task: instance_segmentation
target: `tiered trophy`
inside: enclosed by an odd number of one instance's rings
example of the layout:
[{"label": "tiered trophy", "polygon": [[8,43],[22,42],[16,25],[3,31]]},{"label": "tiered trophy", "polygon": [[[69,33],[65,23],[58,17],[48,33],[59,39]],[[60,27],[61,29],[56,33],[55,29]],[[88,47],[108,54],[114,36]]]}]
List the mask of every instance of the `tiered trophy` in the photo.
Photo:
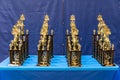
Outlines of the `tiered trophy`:
[{"label": "tiered trophy", "polygon": [[68,30],[66,30],[66,43],[67,57],[66,55],[67,58],[68,66],[74,67],[79,66],[81,66],[81,46],[79,42],[79,31],[76,27],[75,20],[75,16],[73,15],[71,15],[70,20],[71,20],[70,25],[71,29],[70,34]]},{"label": "tiered trophy", "polygon": [[37,47],[38,47],[38,62],[37,66],[49,66],[50,64],[50,60],[53,56],[53,31],[52,29],[50,34],[49,35],[48,28],[49,24],[48,26],[49,16],[47,15],[45,15],[43,24],[41,30],[40,34],[40,38],[39,43]]},{"label": "tiered trophy", "polygon": [[27,29],[26,31],[26,35],[24,32],[24,22],[25,18],[23,14],[20,16],[20,18],[17,22],[13,27],[12,30],[12,34],[14,37],[14,38],[11,42],[9,46],[10,48],[9,47],[10,59],[10,64],[7,66],[19,66],[23,64],[24,61],[28,56],[29,58],[28,53],[28,38],[29,34]]},{"label": "tiered trophy", "polygon": [[97,17],[98,23],[98,29],[96,33],[96,30],[93,30],[93,57],[97,59],[100,64],[104,66],[113,66],[114,64],[114,44],[111,43],[109,37],[109,36],[111,33],[110,29],[108,27],[105,23],[102,17],[102,15],[98,15],[98,19]]}]

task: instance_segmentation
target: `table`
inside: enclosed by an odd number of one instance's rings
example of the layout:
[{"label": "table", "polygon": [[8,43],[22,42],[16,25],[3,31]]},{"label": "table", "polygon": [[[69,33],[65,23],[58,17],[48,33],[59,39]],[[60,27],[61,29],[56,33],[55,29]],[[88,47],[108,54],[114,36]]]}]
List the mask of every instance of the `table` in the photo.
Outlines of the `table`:
[{"label": "table", "polygon": [[118,80],[120,79],[119,75],[120,73],[119,68],[120,67],[116,65],[111,67],[106,67],[102,66],[98,63],[96,59],[92,58],[92,56],[90,55],[83,55],[81,60],[82,66],[80,67],[68,67],[66,59],[64,55],[54,55],[54,58],[51,59],[51,65],[47,67],[42,67],[36,66],[37,64],[37,55],[30,55],[30,57],[26,60],[22,66],[8,66],[9,62],[9,58],[5,59],[4,61],[0,63],[0,80]]}]

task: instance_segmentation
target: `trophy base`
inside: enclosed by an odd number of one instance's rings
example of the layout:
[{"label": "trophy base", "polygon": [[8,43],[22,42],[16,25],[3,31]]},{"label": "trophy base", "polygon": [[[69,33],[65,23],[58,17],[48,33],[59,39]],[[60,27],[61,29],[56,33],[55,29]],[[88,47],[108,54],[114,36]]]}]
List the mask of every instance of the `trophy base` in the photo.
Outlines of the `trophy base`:
[{"label": "trophy base", "polygon": [[19,64],[8,64],[8,66],[22,66]]},{"label": "trophy base", "polygon": [[8,64],[8,66],[21,66],[23,64],[19,64],[21,63],[17,61],[13,61],[12,63]]},{"label": "trophy base", "polygon": [[37,64],[37,66],[49,66],[49,64]]},{"label": "trophy base", "polygon": [[75,66],[71,65],[68,67],[81,67],[81,65],[77,65]]},{"label": "trophy base", "polygon": [[71,65],[69,63],[69,67],[81,67],[81,64]]},{"label": "trophy base", "polygon": [[115,64],[110,64],[108,65],[104,64],[101,66],[115,66]]}]

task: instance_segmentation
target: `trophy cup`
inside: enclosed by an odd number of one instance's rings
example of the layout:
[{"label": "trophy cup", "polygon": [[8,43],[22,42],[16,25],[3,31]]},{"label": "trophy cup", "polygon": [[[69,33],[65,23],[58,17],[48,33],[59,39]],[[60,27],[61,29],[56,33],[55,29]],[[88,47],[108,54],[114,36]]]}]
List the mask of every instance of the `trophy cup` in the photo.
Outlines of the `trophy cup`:
[{"label": "trophy cup", "polygon": [[49,16],[47,15],[45,15],[43,23],[40,34],[40,38],[37,48],[38,46],[38,61],[37,66],[49,66],[50,64],[50,60],[53,56],[53,34],[54,36],[53,30],[51,30],[51,34],[48,33],[48,28],[49,24],[48,26]]},{"label": "trophy cup", "polygon": [[68,66],[74,67],[79,66],[81,66],[81,45],[79,44],[79,40],[78,35],[79,37],[78,33],[79,35],[79,31],[76,27],[75,22],[75,16],[73,15],[71,15],[70,20],[71,20],[70,25],[71,29],[70,34],[68,30],[66,30],[66,48],[67,52],[66,50],[67,54],[66,58],[67,57]]},{"label": "trophy cup", "polygon": [[114,64],[114,58],[113,60],[114,56],[114,46],[115,45],[111,44],[109,37],[111,34],[111,32],[107,25],[105,23],[102,17],[102,15],[98,15],[98,19],[97,17],[98,23],[98,29],[97,34],[95,30],[93,32],[93,48],[92,46],[93,50],[93,57],[97,59],[100,64],[104,66],[113,66]]},{"label": "trophy cup", "polygon": [[25,19],[24,15],[22,14],[20,17],[20,18],[17,22],[13,27],[12,30],[12,34],[14,37],[14,38],[11,42],[9,46],[10,59],[10,63],[9,66],[18,66],[22,65],[24,61],[28,56],[28,37],[29,33],[28,35],[28,30],[25,31],[27,32],[25,36],[24,31],[24,23],[23,23]]}]

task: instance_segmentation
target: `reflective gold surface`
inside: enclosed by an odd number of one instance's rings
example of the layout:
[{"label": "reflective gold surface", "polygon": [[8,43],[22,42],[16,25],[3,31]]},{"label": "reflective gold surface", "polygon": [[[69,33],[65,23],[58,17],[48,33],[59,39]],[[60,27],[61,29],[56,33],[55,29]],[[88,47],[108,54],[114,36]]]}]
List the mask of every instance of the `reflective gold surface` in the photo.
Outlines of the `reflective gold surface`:
[{"label": "reflective gold surface", "polygon": [[81,65],[80,56],[81,58],[81,46],[79,42],[79,31],[76,26],[75,21],[75,15],[71,15],[70,18],[70,34],[68,29],[66,30],[67,42],[67,55],[68,65],[72,67],[77,67]]},{"label": "reflective gold surface", "polygon": [[48,32],[48,28],[49,24],[48,26],[49,16],[47,15],[45,15],[43,23],[40,34],[41,36],[41,40],[42,50],[45,50],[44,46],[46,45]]},{"label": "reflective gold surface", "polygon": [[13,25],[12,31],[13,32],[11,32],[14,37],[12,44],[14,44],[11,46],[14,46],[14,50],[17,50],[18,43],[21,39],[21,37],[20,36],[24,34],[24,22],[25,18],[23,14],[20,16],[20,18],[14,26]]},{"label": "reflective gold surface", "polygon": [[111,48],[111,43],[109,37],[111,34],[111,32],[107,25],[105,23],[102,17],[102,15],[98,15],[98,19],[97,17],[98,21],[98,30],[99,40],[99,44],[101,48],[101,49],[106,50],[110,50]]},{"label": "reflective gold surface", "polygon": [[[49,36],[48,31],[49,24],[48,26],[49,19],[50,20],[48,15],[46,15],[45,14],[44,19],[40,33],[40,38],[39,43],[37,47],[38,47],[38,51],[42,51],[41,54],[40,52],[38,56],[41,58],[38,58],[39,62],[38,60],[38,66],[48,66],[49,64],[49,59],[50,53],[49,53],[51,45],[51,36]],[[54,33],[52,29],[51,31],[51,35],[55,34]],[[41,55],[42,55],[43,56],[41,56]]]},{"label": "reflective gold surface", "polygon": [[93,35],[97,37],[94,38],[96,46],[93,47],[96,47],[96,52],[98,53],[93,53],[97,55],[93,56],[104,66],[113,66],[114,65],[113,61],[114,63],[113,58],[114,60],[113,56],[114,58],[113,54],[114,56],[114,46],[115,45],[111,44],[109,36],[111,35],[111,31],[110,30],[106,24],[103,18],[102,19],[102,15],[98,15],[97,19],[98,21],[98,26],[97,35],[94,29],[93,31]]},{"label": "reflective gold surface", "polygon": [[[73,15],[71,15],[70,20],[71,20],[70,23],[71,30],[70,34],[71,32],[72,42],[73,50],[81,50],[81,45],[77,42],[79,42],[79,38],[78,37],[79,31],[76,27],[75,20],[75,16]],[[79,45],[79,47],[75,47],[78,46]],[[67,32],[68,32],[68,31],[67,30]]]}]

